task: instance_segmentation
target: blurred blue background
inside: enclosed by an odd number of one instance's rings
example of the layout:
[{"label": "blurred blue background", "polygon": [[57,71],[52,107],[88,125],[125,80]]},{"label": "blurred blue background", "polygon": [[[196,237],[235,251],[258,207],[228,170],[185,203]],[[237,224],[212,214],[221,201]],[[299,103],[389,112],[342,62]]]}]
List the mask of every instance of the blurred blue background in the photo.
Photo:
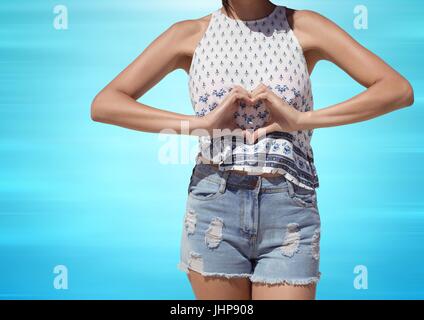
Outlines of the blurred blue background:
[{"label": "blurred blue background", "polygon": [[[157,160],[162,143],[157,134],[139,132],[90,121],[90,104],[96,93],[134,59],[153,40],[174,22],[201,17],[220,7],[221,1],[182,0],[132,1],[124,0],[52,1],[8,0],[0,4],[0,105],[0,299],[190,299],[194,298],[186,275],[176,268],[188,182],[194,162],[164,165]],[[368,30],[356,30],[353,25],[355,1],[273,1],[293,8],[315,10],[336,22],[362,44],[377,54],[410,80],[415,90],[415,105],[365,122],[337,127],[316,129],[312,141],[320,184],[317,193],[322,222],[321,259],[322,279],[318,287],[317,299],[424,299],[424,202],[423,77],[422,53],[424,48],[423,8],[420,0],[399,1],[387,0],[361,1],[369,10]],[[334,65],[320,61],[312,76],[316,109],[342,101],[360,92],[362,88]],[[187,114],[192,114],[185,71],[179,70],[171,73],[139,100],[152,106]],[[53,7],[58,4],[66,5],[69,16],[69,30],[55,30]],[[55,290],[53,268],[57,265],[66,265],[69,275],[67,290]],[[356,290],[353,284],[357,264],[368,267],[368,290]],[[196,146],[196,137],[186,137],[192,146]]]}]

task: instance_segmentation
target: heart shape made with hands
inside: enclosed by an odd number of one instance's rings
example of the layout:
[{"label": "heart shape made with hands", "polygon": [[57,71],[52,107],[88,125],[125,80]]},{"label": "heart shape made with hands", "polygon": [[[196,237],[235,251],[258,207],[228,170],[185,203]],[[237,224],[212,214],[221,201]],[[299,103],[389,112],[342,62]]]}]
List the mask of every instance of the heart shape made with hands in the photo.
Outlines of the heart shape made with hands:
[{"label": "heart shape made with hands", "polygon": [[239,101],[238,110],[234,114],[234,118],[236,123],[240,128],[244,130],[249,129],[256,130],[264,126],[268,123],[270,117],[270,113],[264,101],[259,100],[253,104],[249,104],[244,101]]}]

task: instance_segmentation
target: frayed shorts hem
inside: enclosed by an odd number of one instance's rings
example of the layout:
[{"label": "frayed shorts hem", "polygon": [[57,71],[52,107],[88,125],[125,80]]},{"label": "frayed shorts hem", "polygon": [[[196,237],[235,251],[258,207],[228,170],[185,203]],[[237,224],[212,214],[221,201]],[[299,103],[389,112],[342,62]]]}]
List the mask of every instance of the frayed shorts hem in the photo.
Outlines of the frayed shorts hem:
[{"label": "frayed shorts hem", "polygon": [[177,264],[177,268],[183,272],[188,273],[190,269],[199,273],[203,276],[212,277],[239,278],[249,278],[252,283],[271,285],[276,285],[280,284],[294,286],[304,286],[318,283],[320,279],[321,273],[315,277],[311,277],[303,279],[296,279],[274,278],[267,278],[249,273],[236,273],[234,274],[214,272],[207,272],[199,270],[182,262]]},{"label": "frayed shorts hem", "polygon": [[294,279],[272,278],[266,278],[258,276],[253,275],[250,279],[252,283],[264,284],[269,285],[279,285],[284,284],[282,285],[299,286],[305,286],[318,283],[319,279],[320,281],[320,276],[307,278],[303,279]]},{"label": "frayed shorts hem", "polygon": [[206,272],[198,270],[195,268],[187,266],[185,263],[179,262],[181,263],[177,264],[178,269],[186,273],[188,273],[190,269],[199,273],[203,276],[214,277],[238,278],[249,278],[253,275],[249,273],[241,273],[232,274],[226,273],[210,272]]}]

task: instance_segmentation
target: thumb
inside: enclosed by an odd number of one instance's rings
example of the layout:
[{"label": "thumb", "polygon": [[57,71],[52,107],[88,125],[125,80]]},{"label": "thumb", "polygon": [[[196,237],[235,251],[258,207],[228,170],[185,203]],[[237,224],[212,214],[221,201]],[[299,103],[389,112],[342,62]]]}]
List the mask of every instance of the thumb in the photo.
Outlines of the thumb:
[{"label": "thumb", "polygon": [[247,144],[253,144],[254,142],[254,133],[253,129],[244,129],[242,132],[243,136],[245,139]]},{"label": "thumb", "polygon": [[255,141],[261,137],[266,135],[266,134],[271,127],[271,125],[267,125],[269,126],[261,127],[257,129],[253,132],[253,137],[251,138]]}]

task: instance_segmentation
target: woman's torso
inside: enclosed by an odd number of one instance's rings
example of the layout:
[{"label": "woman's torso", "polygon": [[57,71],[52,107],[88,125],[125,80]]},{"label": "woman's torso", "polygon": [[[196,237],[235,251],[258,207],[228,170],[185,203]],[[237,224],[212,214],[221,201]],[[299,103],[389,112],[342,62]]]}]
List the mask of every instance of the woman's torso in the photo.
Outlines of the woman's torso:
[{"label": "woman's torso", "polygon": [[[276,94],[299,111],[313,110],[313,98],[306,60],[301,47],[288,22],[285,7],[277,5],[273,11],[265,18],[248,21],[236,20],[227,16],[220,9],[213,11],[208,25],[194,52],[188,75],[189,94],[196,115],[203,116],[218,106],[221,101],[234,85],[240,85],[251,91],[260,83],[265,84]],[[292,182],[309,189],[318,187],[319,183],[314,164],[313,151],[310,143],[313,129],[288,132],[277,132],[269,133],[252,145],[241,143],[232,138],[213,138],[206,136],[199,137],[199,150],[198,159],[206,159],[219,166],[221,170],[238,170],[252,174],[282,174]],[[246,119],[250,119],[255,127],[262,123],[265,109],[258,108],[244,111],[235,119],[241,123]]]}]

